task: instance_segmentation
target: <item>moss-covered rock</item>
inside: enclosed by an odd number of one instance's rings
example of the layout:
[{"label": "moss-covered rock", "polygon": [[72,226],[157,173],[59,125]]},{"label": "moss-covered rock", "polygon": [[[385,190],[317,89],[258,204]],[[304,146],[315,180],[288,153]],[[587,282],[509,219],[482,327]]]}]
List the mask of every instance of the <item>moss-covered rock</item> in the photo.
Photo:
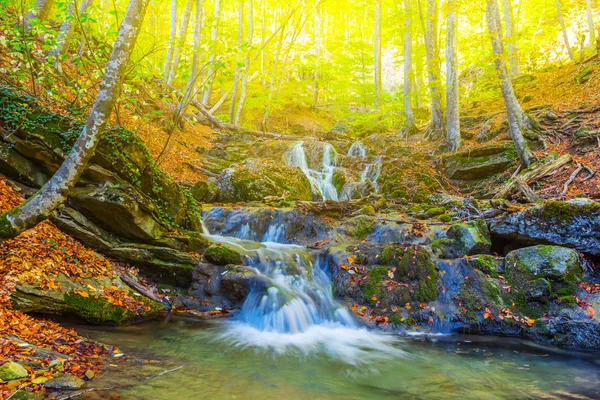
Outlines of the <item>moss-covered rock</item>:
[{"label": "moss-covered rock", "polygon": [[396,273],[398,281],[405,281],[412,282],[414,286],[414,300],[423,303],[434,301],[437,297],[437,273],[430,254],[425,247],[419,246],[415,246],[406,248],[400,257]]},{"label": "moss-covered rock", "polygon": [[203,256],[206,261],[215,265],[224,266],[231,264],[237,265],[242,264],[242,255],[229,247],[224,245],[216,244],[211,246],[204,252]]},{"label": "moss-covered rock", "polygon": [[437,254],[444,258],[458,258],[467,255],[481,254],[490,253],[491,245],[490,233],[484,220],[480,219],[472,222],[455,224],[450,227],[447,232],[448,237],[437,240],[432,243],[432,247]]},{"label": "moss-covered rock", "polygon": [[360,215],[350,219],[345,222],[344,226],[344,230],[346,234],[350,237],[361,240],[363,239],[374,231],[378,220],[376,217],[368,215]]},{"label": "moss-covered rock", "polygon": [[431,218],[444,214],[446,211],[447,210],[443,207],[432,207],[428,209],[425,212],[424,216],[427,218]]},{"label": "moss-covered rock", "polygon": [[81,388],[85,385],[85,381],[70,374],[62,374],[49,380],[44,383],[45,388],[61,390],[76,390]]},{"label": "moss-covered rock", "polygon": [[490,255],[480,254],[481,255],[476,255],[470,258],[469,259],[470,264],[476,269],[491,277],[498,277],[500,268],[504,265],[504,259]]},{"label": "moss-covered rock", "polygon": [[195,200],[201,203],[211,203],[216,201],[218,197],[218,193],[217,180],[211,176],[206,182],[202,181],[196,182],[192,187],[190,191]]},{"label": "moss-covered rock", "polygon": [[8,362],[0,366],[0,381],[8,381],[20,379],[28,376],[27,370],[20,364],[13,362]]},{"label": "moss-covered rock", "polygon": [[571,249],[557,246],[545,245],[539,245],[511,251],[506,257],[506,270],[509,277],[518,276],[540,277],[559,282],[572,282],[581,280],[583,272],[580,258],[577,252]]},{"label": "moss-covered rock", "polygon": [[471,180],[486,178],[503,171],[514,162],[517,157],[514,145],[510,144],[500,145],[493,145],[475,150],[471,150],[453,154],[448,156],[443,159],[443,164],[445,173],[450,179]]},{"label": "moss-covered rock", "polygon": [[251,159],[223,171],[218,178],[219,201],[229,203],[255,201],[263,201],[267,196],[284,197],[289,200],[312,200],[312,189],[309,180],[299,168],[290,167],[282,163],[277,163],[272,161],[258,160]]}]

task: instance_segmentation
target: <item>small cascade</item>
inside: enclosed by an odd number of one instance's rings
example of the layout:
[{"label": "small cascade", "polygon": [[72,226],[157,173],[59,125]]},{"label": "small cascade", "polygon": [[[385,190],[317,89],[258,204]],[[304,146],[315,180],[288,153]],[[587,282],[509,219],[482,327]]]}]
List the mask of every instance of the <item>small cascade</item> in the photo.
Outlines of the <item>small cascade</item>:
[{"label": "small cascade", "polygon": [[373,186],[375,193],[378,193],[379,191],[378,183],[377,182],[381,173],[382,165],[382,156],[377,156],[373,158],[373,163],[367,164],[361,174],[361,182],[370,182]]},{"label": "small cascade", "polygon": [[328,143],[320,143],[322,156],[321,159],[315,167],[311,166],[308,161],[303,141],[294,144],[286,154],[287,165],[300,168],[309,180],[313,189],[313,193],[320,195],[325,200],[338,200],[338,195],[335,187],[332,182],[335,169],[336,152],[332,145]]},{"label": "small cascade", "polygon": [[347,154],[349,156],[356,156],[364,158],[367,154],[367,150],[363,143],[358,141],[355,141],[351,146]]}]

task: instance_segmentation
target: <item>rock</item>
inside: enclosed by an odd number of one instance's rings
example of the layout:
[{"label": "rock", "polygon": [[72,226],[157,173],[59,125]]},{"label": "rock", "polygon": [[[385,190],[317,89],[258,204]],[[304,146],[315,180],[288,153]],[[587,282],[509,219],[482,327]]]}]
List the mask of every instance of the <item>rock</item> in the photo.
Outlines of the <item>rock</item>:
[{"label": "rock", "polygon": [[443,166],[446,176],[451,179],[468,180],[484,179],[503,171],[517,158],[513,144],[506,145],[494,145],[471,151],[467,151],[453,154],[443,159]]},{"label": "rock", "polygon": [[579,84],[584,84],[588,82],[591,78],[593,71],[594,71],[593,66],[589,65],[578,73],[575,77],[575,81]]},{"label": "rock", "polygon": [[76,390],[81,388],[85,385],[85,381],[70,374],[63,374],[49,380],[44,383],[45,388],[61,390]]},{"label": "rock", "polygon": [[106,254],[125,262],[129,262],[134,264],[141,270],[143,274],[159,281],[185,288],[189,287],[192,281],[192,273],[194,266],[199,260],[186,253],[169,247],[165,247],[143,244],[129,243],[106,251]]},{"label": "rock", "polygon": [[51,217],[52,222],[62,231],[75,238],[87,246],[99,251],[107,250],[115,246],[119,243],[119,239],[114,235],[99,227],[73,208],[63,206],[58,209]]},{"label": "rock", "polygon": [[263,201],[267,196],[284,197],[288,200],[303,200],[308,201],[312,200],[312,190],[310,182],[299,168],[290,167],[281,162],[277,163],[269,161],[250,159],[226,169],[220,175],[217,182],[220,202],[229,203],[255,201]]},{"label": "rock", "polygon": [[13,362],[8,362],[0,366],[0,380],[5,381],[9,381],[24,378],[28,376],[27,370],[21,365],[17,363]]},{"label": "rock", "polygon": [[44,383],[50,379],[50,378],[42,376],[31,380],[32,383],[36,385],[40,385]]},{"label": "rock", "polygon": [[216,201],[218,196],[217,180],[211,176],[206,182],[200,181],[193,185],[190,191],[195,200],[201,203],[212,203]]},{"label": "rock", "polygon": [[552,244],[576,248],[578,251],[595,255],[600,255],[600,204],[591,200],[582,198],[565,201],[550,201],[542,205],[529,208],[523,211],[496,218],[489,224],[492,235],[509,241],[527,245],[544,244]]},{"label": "rock", "polygon": [[92,323],[116,325],[161,315],[164,311],[164,306],[143,296],[136,297],[137,301],[144,305],[133,311],[123,306],[114,305],[102,297],[89,294],[90,288],[94,288],[94,293],[99,293],[114,286],[129,291],[129,289],[119,278],[87,279],[72,281],[63,274],[59,274],[55,279],[59,288],[55,290],[42,289],[38,284],[18,284],[10,298],[14,308],[26,312],[33,312],[43,314],[70,316],[76,316]]},{"label": "rock", "polygon": [[434,241],[432,245],[433,250],[443,258],[459,258],[468,255],[482,254],[489,253],[491,248],[491,242],[489,230],[484,220],[480,219],[471,222],[452,225],[447,232],[447,237]]},{"label": "rock", "polygon": [[63,361],[57,360],[56,359],[51,361],[48,367],[50,369],[59,372],[64,372],[64,363]]},{"label": "rock", "polygon": [[368,215],[360,215],[354,217],[350,219],[345,222],[341,229],[345,232],[346,235],[352,238],[361,240],[363,239],[374,231],[378,220],[376,217]]},{"label": "rock", "polygon": [[204,252],[203,256],[206,261],[215,265],[221,266],[225,266],[230,264],[234,265],[238,265],[243,263],[242,257],[239,253],[227,246],[218,244],[216,244],[211,246]]},{"label": "rock", "polygon": [[539,245],[511,251],[507,255],[505,261],[507,274],[510,276],[517,274],[529,274],[533,276],[545,278],[552,281],[565,282],[572,282],[580,280],[583,273],[582,267],[579,255],[576,251],[564,247],[545,245]]},{"label": "rock", "polygon": [[32,394],[23,390],[17,390],[11,395],[6,399],[9,400],[27,400],[31,398],[32,398]]}]

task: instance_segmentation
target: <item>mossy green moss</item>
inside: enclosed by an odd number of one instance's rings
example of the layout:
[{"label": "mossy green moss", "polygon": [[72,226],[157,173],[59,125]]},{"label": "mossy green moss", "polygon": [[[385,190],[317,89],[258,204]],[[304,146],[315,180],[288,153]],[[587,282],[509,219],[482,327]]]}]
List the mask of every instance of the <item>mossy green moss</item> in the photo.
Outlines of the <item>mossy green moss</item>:
[{"label": "mossy green moss", "polygon": [[387,290],[383,287],[382,283],[388,276],[388,268],[384,266],[377,266],[367,273],[367,277],[364,288],[364,298],[367,302],[373,306],[376,304],[377,300],[372,300],[373,296],[379,299],[382,295],[384,290]]},{"label": "mossy green moss", "polygon": [[364,215],[360,215],[349,219],[346,223],[346,231],[347,235],[353,238],[361,240],[373,232],[378,221],[376,217]]},{"label": "mossy green moss", "polygon": [[216,265],[223,266],[230,264],[238,265],[242,263],[242,258],[241,254],[233,250],[229,246],[215,244],[207,248],[203,255],[205,260],[211,263]]},{"label": "mossy green moss", "polygon": [[414,291],[414,299],[419,302],[425,303],[433,301],[437,298],[437,273],[429,252],[423,247],[416,246],[404,249],[404,253],[398,263],[397,272],[399,280],[414,280],[417,282]]},{"label": "mossy green moss", "polygon": [[427,209],[425,212],[425,217],[427,218],[431,218],[445,213],[446,211],[447,210],[443,207],[434,207]]},{"label": "mossy green moss", "polygon": [[454,213],[446,213],[444,214],[439,216],[439,220],[443,222],[451,222],[452,219],[454,215]]},{"label": "mossy green moss", "polygon": [[388,265],[392,259],[392,258],[394,254],[394,246],[391,244],[387,244],[384,248],[379,256],[379,263],[384,265]]},{"label": "mossy green moss", "polygon": [[544,217],[566,224],[570,223],[577,215],[600,215],[600,203],[592,201],[577,200],[575,201],[549,201],[544,204],[541,212]]},{"label": "mossy green moss", "polygon": [[497,264],[497,258],[493,256],[489,255],[476,255],[469,259],[470,264],[475,268],[488,275],[492,277],[497,277],[498,273],[496,268]]}]

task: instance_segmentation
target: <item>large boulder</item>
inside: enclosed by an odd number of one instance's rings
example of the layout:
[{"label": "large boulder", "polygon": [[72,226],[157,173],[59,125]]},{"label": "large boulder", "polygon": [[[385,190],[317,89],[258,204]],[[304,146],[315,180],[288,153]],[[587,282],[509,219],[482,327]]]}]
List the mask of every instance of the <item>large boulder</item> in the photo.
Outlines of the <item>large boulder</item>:
[{"label": "large boulder", "polygon": [[215,265],[222,266],[231,265],[229,264],[237,265],[242,264],[242,255],[229,247],[224,245],[219,244],[215,244],[207,248],[203,255],[203,256],[206,261]]},{"label": "large boulder", "polygon": [[451,179],[470,180],[483,179],[504,171],[507,167],[513,163],[516,158],[516,153],[513,145],[508,144],[506,145],[493,145],[479,149],[466,151],[450,155],[443,159],[443,166],[445,174]]},{"label": "large boulder", "polygon": [[20,379],[28,376],[27,370],[20,364],[13,362],[8,362],[0,366],[0,381],[7,381]]},{"label": "large boulder", "polygon": [[509,252],[505,259],[506,272],[510,276],[521,274],[526,274],[532,278],[539,277],[553,281],[566,282],[573,282],[581,279],[583,271],[580,258],[578,253],[571,249],[558,246],[544,245],[540,245],[520,249]]},{"label": "large boulder", "polygon": [[308,179],[300,169],[271,161],[251,159],[226,169],[220,174],[218,181],[219,201],[227,203],[254,201],[262,201],[268,196],[284,197],[290,200],[312,200],[312,192],[311,185]]},{"label": "large boulder", "polygon": [[490,228],[492,235],[513,242],[517,242],[529,245],[542,244],[553,244],[575,248],[581,252],[600,255],[600,203],[584,198],[565,201],[550,201],[541,206],[532,207],[520,212],[497,218],[490,223]]}]

